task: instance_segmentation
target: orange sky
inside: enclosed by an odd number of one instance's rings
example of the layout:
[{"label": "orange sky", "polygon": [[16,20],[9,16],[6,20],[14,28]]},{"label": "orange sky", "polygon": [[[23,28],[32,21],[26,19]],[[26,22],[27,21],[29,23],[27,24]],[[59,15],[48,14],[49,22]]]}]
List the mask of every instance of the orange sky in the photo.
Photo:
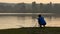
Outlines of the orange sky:
[{"label": "orange sky", "polygon": [[51,2],[56,3],[60,3],[60,0],[0,0],[0,2],[12,3],[19,3],[23,2],[26,3],[30,3],[34,1],[36,1],[37,3],[41,3],[39,2],[43,3],[47,3]]}]

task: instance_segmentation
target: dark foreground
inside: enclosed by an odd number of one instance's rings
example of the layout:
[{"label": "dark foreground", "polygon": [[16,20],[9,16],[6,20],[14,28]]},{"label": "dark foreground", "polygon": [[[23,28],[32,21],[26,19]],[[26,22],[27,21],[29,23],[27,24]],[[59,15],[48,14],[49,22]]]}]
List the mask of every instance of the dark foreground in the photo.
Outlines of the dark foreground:
[{"label": "dark foreground", "polygon": [[29,28],[25,27],[27,28],[23,28],[13,29],[8,29],[0,30],[0,34],[60,34],[60,27],[45,27],[45,28],[33,27],[34,28],[30,27]]}]

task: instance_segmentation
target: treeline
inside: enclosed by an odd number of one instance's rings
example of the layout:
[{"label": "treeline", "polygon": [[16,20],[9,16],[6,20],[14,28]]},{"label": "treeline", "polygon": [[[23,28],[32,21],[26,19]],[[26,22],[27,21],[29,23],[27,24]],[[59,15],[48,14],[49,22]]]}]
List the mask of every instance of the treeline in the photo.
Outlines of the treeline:
[{"label": "treeline", "polygon": [[0,3],[0,13],[60,13],[60,4],[55,3],[54,5],[52,2],[51,2],[47,4],[42,4],[44,3],[37,4],[36,2],[32,2],[32,4],[24,3],[19,3],[15,4],[11,3]]}]

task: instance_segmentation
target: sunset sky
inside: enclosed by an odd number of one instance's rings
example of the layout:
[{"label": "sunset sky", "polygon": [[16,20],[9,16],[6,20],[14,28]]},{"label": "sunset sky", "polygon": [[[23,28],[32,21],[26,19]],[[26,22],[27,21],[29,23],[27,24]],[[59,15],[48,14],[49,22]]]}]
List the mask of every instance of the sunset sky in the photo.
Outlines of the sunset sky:
[{"label": "sunset sky", "polygon": [[48,2],[56,3],[60,3],[60,0],[0,0],[0,2],[9,3],[22,3],[20,2],[29,3],[33,3],[31,2],[36,1],[36,3],[50,3]]}]

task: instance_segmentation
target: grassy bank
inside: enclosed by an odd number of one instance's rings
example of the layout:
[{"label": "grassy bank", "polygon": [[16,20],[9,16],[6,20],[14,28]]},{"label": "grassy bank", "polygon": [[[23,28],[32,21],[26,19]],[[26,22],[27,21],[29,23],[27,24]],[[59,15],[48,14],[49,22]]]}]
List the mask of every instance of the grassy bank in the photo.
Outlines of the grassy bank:
[{"label": "grassy bank", "polygon": [[12,29],[8,29],[0,30],[0,34],[60,34],[60,27],[45,27],[45,28],[33,27],[34,28],[30,27],[29,28],[25,27],[27,28],[20,28],[16,29],[18,28]]}]

